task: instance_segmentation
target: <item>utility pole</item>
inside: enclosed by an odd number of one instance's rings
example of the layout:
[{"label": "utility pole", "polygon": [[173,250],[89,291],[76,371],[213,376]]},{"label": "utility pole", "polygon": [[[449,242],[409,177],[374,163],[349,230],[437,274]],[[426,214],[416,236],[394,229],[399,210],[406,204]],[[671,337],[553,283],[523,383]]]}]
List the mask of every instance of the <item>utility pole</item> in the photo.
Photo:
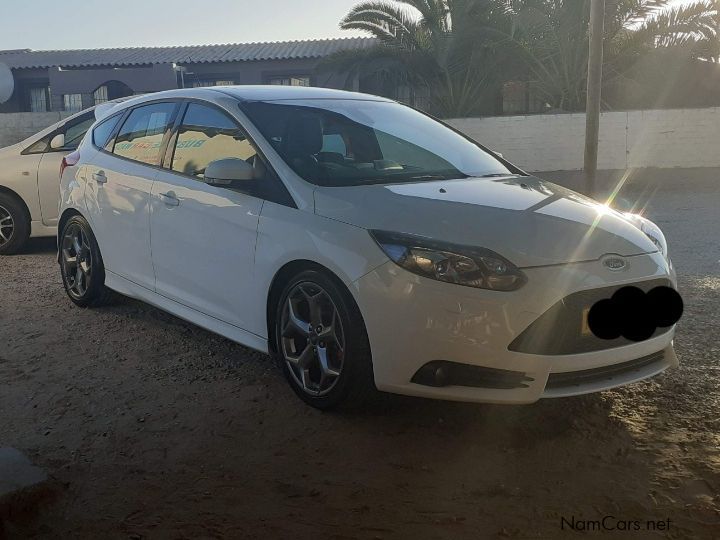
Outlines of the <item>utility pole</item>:
[{"label": "utility pole", "polygon": [[715,0],[715,8],[716,14],[715,12],[716,32],[715,41],[716,41],[718,57],[717,56],[717,61],[720,65],[720,0]]},{"label": "utility pole", "polygon": [[605,10],[605,0],[591,0],[589,36],[589,52],[587,86],[586,115],[586,129],[584,163],[584,169],[586,185],[586,194],[592,198],[595,194],[595,184],[597,169],[599,131],[603,58],[604,20]]}]

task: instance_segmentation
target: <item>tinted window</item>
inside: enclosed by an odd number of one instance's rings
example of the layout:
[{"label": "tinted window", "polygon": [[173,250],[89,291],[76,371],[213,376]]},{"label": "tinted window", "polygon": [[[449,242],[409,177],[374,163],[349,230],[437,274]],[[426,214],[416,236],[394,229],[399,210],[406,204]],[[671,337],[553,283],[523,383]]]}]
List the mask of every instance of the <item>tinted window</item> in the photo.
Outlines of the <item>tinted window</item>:
[{"label": "tinted window", "polygon": [[92,136],[93,138],[93,144],[99,148],[104,148],[107,143],[109,138],[121,117],[121,115],[116,115],[98,124],[93,130]]},{"label": "tinted window", "polygon": [[451,129],[423,114],[398,103],[354,100],[288,100],[268,102],[252,102],[241,105],[252,121],[296,173],[307,180],[320,185],[341,186],[372,183],[413,182],[474,176],[497,176],[514,174],[494,156]]},{"label": "tinted window", "polygon": [[95,120],[94,115],[88,115],[90,116],[84,117],[75,123],[66,127],[65,136],[65,143],[63,149],[76,149],[84,137],[87,131],[94,122]]},{"label": "tinted window", "polygon": [[93,114],[88,114],[76,119],[72,122],[60,127],[55,131],[34,143],[24,150],[24,154],[31,154],[44,153],[51,150],[49,146],[51,139],[59,133],[64,133],[65,137],[65,144],[62,149],[57,150],[62,151],[73,150],[77,148],[88,130],[95,120]]},{"label": "tinted window", "polygon": [[51,138],[50,136],[46,136],[34,143],[26,149],[25,149],[24,153],[29,154],[33,154],[42,153],[46,152],[49,148],[49,143]]},{"label": "tinted window", "polygon": [[133,160],[152,165],[161,165],[161,148],[164,135],[172,119],[176,104],[172,103],[157,103],[140,107],[132,111],[118,133],[114,146],[113,153]]},{"label": "tinted window", "polygon": [[172,170],[203,179],[206,166],[213,161],[228,158],[242,159],[256,167],[256,178],[261,178],[265,176],[265,169],[261,161],[257,156],[257,152],[245,133],[229,116],[212,107],[191,103],[188,107],[182,122],[178,135],[172,162]]}]

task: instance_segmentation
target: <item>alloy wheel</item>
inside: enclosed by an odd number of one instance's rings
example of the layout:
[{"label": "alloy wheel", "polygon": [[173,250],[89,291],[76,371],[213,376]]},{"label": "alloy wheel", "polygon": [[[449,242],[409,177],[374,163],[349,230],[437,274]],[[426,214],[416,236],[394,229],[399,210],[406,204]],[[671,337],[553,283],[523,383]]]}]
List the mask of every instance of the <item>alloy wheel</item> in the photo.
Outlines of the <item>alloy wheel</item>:
[{"label": "alloy wheel", "polygon": [[333,389],[339,380],[343,368],[345,351],[345,339],[340,315],[329,293],[316,283],[304,282],[295,285],[288,294],[282,310],[281,323],[281,344],[283,357],[292,376],[303,391],[312,396],[325,395]]},{"label": "alloy wheel", "polygon": [[8,243],[12,237],[15,228],[15,224],[12,216],[8,210],[2,206],[0,206],[0,247]]},{"label": "alloy wheel", "polygon": [[76,224],[72,224],[67,228],[63,238],[62,251],[62,261],[68,289],[70,293],[79,298],[83,297],[87,291],[89,285],[92,272],[92,254],[87,236],[80,225]]}]

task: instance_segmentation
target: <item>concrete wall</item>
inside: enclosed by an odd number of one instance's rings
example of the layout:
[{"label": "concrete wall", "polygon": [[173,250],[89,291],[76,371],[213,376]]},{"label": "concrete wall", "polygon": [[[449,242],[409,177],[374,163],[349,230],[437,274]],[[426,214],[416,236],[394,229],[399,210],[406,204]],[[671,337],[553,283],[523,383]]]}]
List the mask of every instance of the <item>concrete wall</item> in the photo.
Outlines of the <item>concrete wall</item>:
[{"label": "concrete wall", "polygon": [[0,114],[0,147],[4,147],[18,142],[36,133],[70,115],[70,113],[58,112],[50,112],[46,113],[12,113]]},{"label": "concrete wall", "polygon": [[[720,167],[720,108],[701,109],[655,110],[602,113],[598,165],[599,169]],[[553,115],[518,116],[456,119],[447,122],[491,149],[501,152],[507,159],[528,171],[578,170],[583,168],[585,121],[585,114],[559,114]]]}]

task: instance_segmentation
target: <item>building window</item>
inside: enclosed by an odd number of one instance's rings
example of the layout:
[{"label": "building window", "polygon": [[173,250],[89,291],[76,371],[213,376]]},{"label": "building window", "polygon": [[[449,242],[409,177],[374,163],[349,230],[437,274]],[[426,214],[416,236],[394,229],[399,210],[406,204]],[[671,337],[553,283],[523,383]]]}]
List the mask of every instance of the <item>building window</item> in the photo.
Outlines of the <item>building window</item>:
[{"label": "building window", "polygon": [[63,110],[70,112],[78,112],[83,109],[82,102],[82,94],[64,94],[63,97]]},{"label": "building window", "polygon": [[199,80],[193,82],[192,85],[195,88],[202,87],[225,86],[231,86],[235,85],[235,82],[230,80]]},{"label": "building window", "polygon": [[29,94],[29,104],[30,112],[46,112],[50,109],[48,107],[49,101],[49,87],[31,87]]},{"label": "building window", "polygon": [[95,106],[96,105],[108,102],[108,89],[106,85],[102,85],[95,90],[93,94]]},{"label": "building window", "polygon": [[296,76],[294,77],[273,77],[268,80],[269,84],[274,85],[293,86],[310,87],[310,76]]}]

